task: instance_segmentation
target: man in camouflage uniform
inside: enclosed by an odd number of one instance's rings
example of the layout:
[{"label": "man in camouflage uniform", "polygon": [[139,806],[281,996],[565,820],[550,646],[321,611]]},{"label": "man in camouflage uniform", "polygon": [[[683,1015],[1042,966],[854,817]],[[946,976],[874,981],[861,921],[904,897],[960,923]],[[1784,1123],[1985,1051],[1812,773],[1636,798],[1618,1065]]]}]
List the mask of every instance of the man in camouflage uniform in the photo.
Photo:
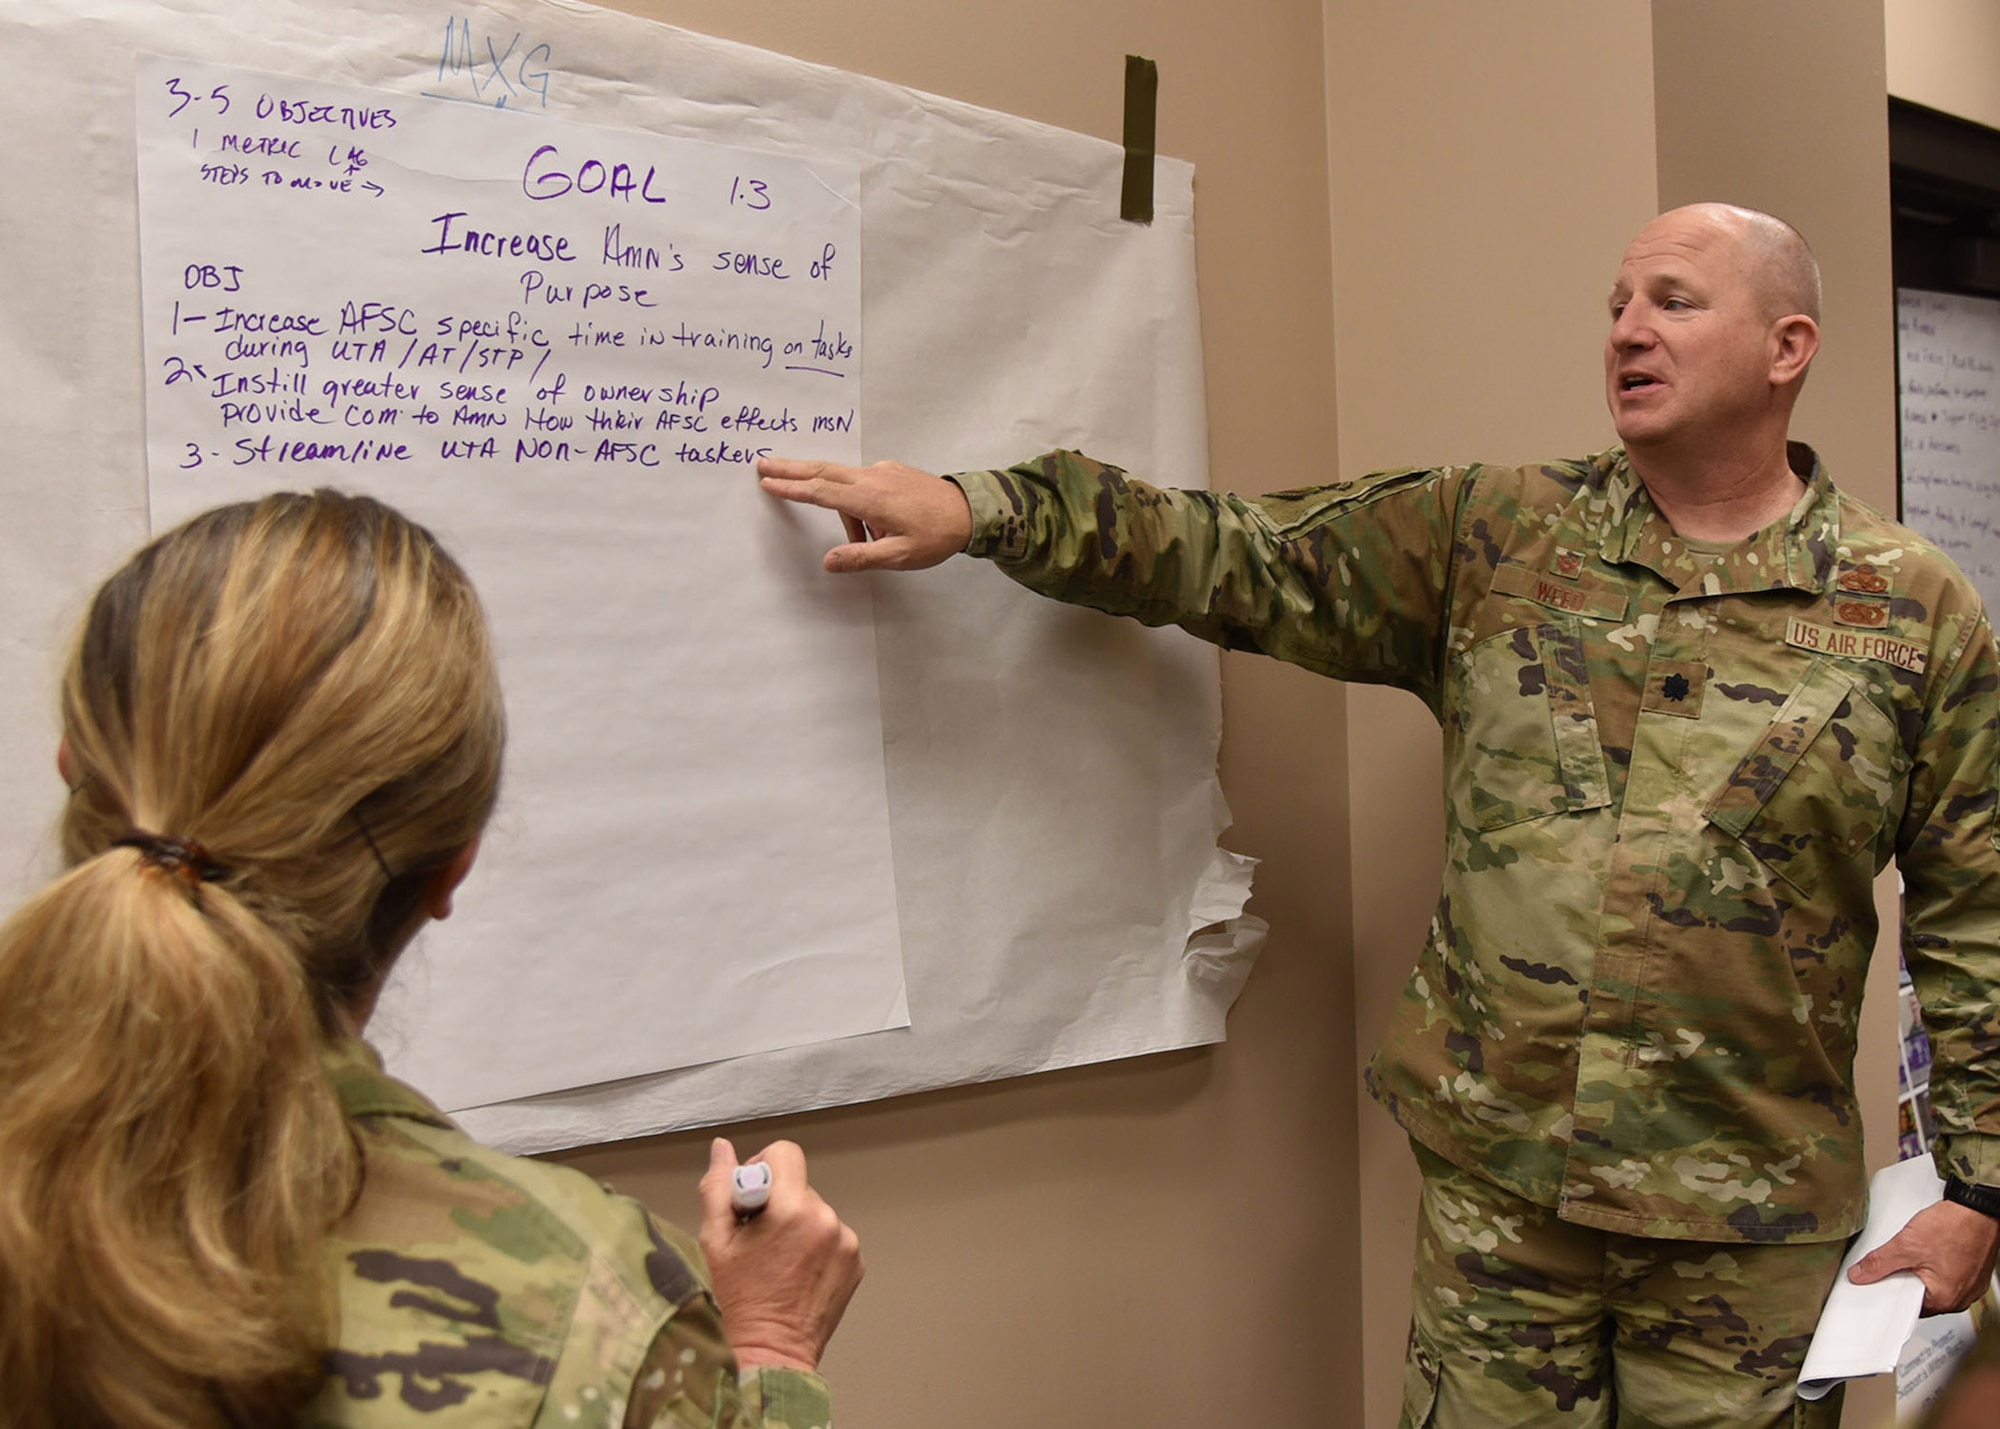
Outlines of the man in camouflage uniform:
[{"label": "man in camouflage uniform", "polygon": [[[1995,823],[1995,643],[1975,592],[1936,548],[1836,490],[1810,448],[1786,440],[1792,407],[1818,345],[1818,270],[1796,232],[1764,214],[1704,204],[1662,215],[1628,249],[1613,290],[1605,391],[1622,444],[1594,457],[1526,466],[1406,470],[1256,499],[1152,488],[1073,452],[940,481],[905,467],[765,462],[766,490],[841,512],[851,543],[827,554],[828,569],[918,568],[965,549],[1039,592],[1273,655],[1337,678],[1397,684],[1420,695],[1443,726],[1448,858],[1437,915],[1367,1082],[1416,1144],[1426,1176],[1405,1424],[1772,1424],[1831,1417],[1794,1401],[1795,1371],[1866,1194],[1852,1067],[1865,968],[1876,936],[1872,878],[1895,857],[1906,883],[1904,940],[1934,1045],[1939,1165],[1968,1203],[2000,1178],[2000,1026],[2000,826]],[[1859,1279],[1915,1268],[1932,1310],[1966,1304],[1990,1276],[2000,1221],[1965,1204],[1941,1204],[1856,1270]]]},{"label": "man in camouflage uniform", "polygon": [[[349,1040],[329,1051],[328,1072],[361,1142],[366,1172],[361,1195],[329,1241],[339,1304],[339,1340],[327,1354],[328,1378],[299,1421],[307,1429],[354,1425],[544,1429],[829,1429],[828,1387],[812,1367],[860,1272],[851,1235],[808,1187],[798,1148],[782,1141],[761,1154],[773,1167],[772,1201],[758,1221],[739,1227],[729,1205],[734,1153],[719,1140],[703,1183],[704,1243],[720,1274],[737,1235],[760,1242],[747,1256],[762,1264],[729,1300],[730,1344],[696,1247],[683,1234],[571,1169],[501,1155],[468,1138],[418,1093],[385,1075],[371,1048]],[[824,1278],[809,1286],[770,1283],[788,1267],[811,1267]],[[799,1341],[798,1308],[832,1312]],[[797,1254],[798,1235],[821,1243]]]}]

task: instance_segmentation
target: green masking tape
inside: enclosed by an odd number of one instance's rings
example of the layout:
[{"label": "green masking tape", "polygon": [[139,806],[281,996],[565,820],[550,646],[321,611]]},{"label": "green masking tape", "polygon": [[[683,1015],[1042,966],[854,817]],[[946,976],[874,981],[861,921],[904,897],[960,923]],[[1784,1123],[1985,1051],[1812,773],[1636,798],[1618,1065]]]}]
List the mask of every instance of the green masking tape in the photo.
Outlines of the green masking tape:
[{"label": "green masking tape", "polygon": [[1120,214],[1124,220],[1150,224],[1153,218],[1154,171],[1158,73],[1156,62],[1136,55],[1127,55],[1126,64],[1123,140],[1125,152]]}]

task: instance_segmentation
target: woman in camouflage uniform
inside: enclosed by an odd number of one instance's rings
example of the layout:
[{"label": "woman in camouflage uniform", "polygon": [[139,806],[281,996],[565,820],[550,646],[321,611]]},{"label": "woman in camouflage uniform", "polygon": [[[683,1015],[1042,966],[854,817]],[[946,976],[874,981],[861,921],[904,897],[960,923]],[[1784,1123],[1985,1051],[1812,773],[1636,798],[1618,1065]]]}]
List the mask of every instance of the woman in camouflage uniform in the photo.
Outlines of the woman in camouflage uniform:
[{"label": "woman in camouflage uniform", "polygon": [[728,1206],[734,1151],[719,1141],[702,1189],[709,1284],[691,1240],[569,1170],[503,1157],[470,1141],[417,1093],[389,1079],[357,1034],[394,959],[427,919],[446,916],[497,796],[505,723],[481,608],[464,574],[427,532],[375,501],[324,491],[223,508],[198,517],[143,549],[97,593],[63,683],[61,769],[72,791],[60,829],[67,871],[0,926],[0,1376],[9,1426],[433,1425],[826,1425],[829,1409],[815,1363],[861,1273],[854,1236],[808,1186],[797,1147],[768,1149],[777,1182],[766,1214],[740,1227]]}]

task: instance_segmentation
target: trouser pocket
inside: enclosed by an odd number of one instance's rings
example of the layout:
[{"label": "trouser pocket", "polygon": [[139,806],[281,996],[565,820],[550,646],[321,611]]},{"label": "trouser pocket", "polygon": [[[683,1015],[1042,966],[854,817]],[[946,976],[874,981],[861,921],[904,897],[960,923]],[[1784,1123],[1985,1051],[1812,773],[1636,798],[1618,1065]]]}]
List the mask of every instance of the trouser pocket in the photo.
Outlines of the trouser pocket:
[{"label": "trouser pocket", "polygon": [[1426,1429],[1433,1422],[1440,1371],[1440,1357],[1413,1322],[1411,1329],[1404,1373],[1404,1406],[1398,1429]]}]

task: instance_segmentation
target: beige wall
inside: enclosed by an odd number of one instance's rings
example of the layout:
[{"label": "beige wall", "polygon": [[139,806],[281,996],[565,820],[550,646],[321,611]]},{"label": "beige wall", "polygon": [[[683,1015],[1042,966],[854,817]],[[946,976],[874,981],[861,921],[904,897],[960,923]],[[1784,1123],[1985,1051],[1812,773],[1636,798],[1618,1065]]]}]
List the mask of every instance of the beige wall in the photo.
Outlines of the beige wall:
[{"label": "beige wall", "polygon": [[1885,0],[1887,82],[1890,94],[1991,127],[2000,128],[2000,5],[1991,0]]},{"label": "beige wall", "polygon": [[[1800,419],[1847,484],[1885,502],[1893,466],[1881,12],[1874,0],[1520,0],[1430,0],[1390,6],[1371,0],[1100,0],[1084,7],[1053,0],[626,1],[638,13],[1116,139],[1127,50],[1159,60],[1161,150],[1195,162],[1212,470],[1218,484],[1259,491],[1397,463],[1581,454],[1612,439],[1599,390],[1604,294],[1627,236],[1663,204],[1722,194],[1795,215],[1829,264],[1828,346]],[[745,1146],[782,1133],[806,1142],[821,1186],[863,1234],[871,1273],[828,1362],[847,1423],[889,1429],[947,1419],[964,1429],[1093,1423],[1393,1424],[1406,1305],[1414,1177],[1394,1126],[1360,1094],[1357,1074],[1409,965],[1434,900],[1440,841],[1435,725],[1407,695],[1331,684],[1266,661],[1226,659],[1223,778],[1238,820],[1229,842],[1264,859],[1255,907],[1273,922],[1272,944],[1231,1020],[1228,1046],[933,1094],[736,1129]],[[688,1223],[704,1139],[690,1135],[598,1148],[570,1158]]]},{"label": "beige wall", "polygon": [[1795,417],[1795,432],[1816,445],[1843,487],[1890,513],[1895,512],[1896,402],[1883,18],[1876,0],[1766,0],[1749,7],[1732,0],[1671,0],[1654,6],[1655,85],[1660,205],[1664,207],[1711,197],[1741,202],[1783,215],[1806,234],[1820,259],[1824,275],[1823,346]]}]

